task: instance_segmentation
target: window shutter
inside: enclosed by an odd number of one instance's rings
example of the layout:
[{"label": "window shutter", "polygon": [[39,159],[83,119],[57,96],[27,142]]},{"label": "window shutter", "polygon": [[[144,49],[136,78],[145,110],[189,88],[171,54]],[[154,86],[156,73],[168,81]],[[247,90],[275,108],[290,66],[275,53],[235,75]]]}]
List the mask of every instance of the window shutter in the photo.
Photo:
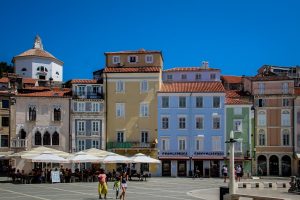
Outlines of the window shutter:
[{"label": "window shutter", "polygon": [[74,111],[77,111],[77,102],[75,102],[74,101],[73,106]]}]

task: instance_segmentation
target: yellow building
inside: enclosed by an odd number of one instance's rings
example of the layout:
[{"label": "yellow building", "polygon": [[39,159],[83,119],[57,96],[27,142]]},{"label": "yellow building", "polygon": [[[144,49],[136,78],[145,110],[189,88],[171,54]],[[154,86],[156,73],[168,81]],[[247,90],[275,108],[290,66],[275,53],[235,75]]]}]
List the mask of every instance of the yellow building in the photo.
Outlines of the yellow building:
[{"label": "yellow building", "polygon": [[[156,147],[157,139],[157,102],[156,93],[160,87],[163,64],[162,51],[147,51],[142,49],[137,51],[106,52],[106,67],[104,71],[105,97],[107,116],[106,115],[107,123],[107,150],[115,152],[127,156],[131,156],[137,153],[143,153],[157,159],[157,151]],[[158,166],[150,164],[150,166],[144,164],[131,167],[138,171],[149,171],[155,176]],[[110,166],[115,168],[116,166]]]}]

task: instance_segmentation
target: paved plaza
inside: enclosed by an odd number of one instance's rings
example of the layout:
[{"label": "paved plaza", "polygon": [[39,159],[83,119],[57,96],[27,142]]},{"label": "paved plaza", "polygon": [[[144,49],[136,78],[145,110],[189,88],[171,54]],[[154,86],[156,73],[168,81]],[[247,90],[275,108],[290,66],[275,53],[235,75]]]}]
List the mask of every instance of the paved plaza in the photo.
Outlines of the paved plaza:
[{"label": "paved plaza", "polygon": [[[198,199],[215,200],[219,200],[219,187],[228,185],[220,178],[203,178],[199,179],[185,178],[171,178],[153,177],[145,181],[131,181],[128,183],[128,187],[126,199],[131,200],[151,200],[155,199],[170,200],[193,200]],[[78,183],[67,183],[45,184],[22,184],[0,183],[0,200],[12,200],[16,199],[29,200],[39,199],[44,200],[94,200],[98,199],[97,188],[97,182],[87,183],[76,182]],[[288,188],[278,188],[274,189],[270,188],[258,189],[252,189],[238,188],[237,193],[278,197],[292,200],[300,199],[300,195],[291,194],[287,192]],[[109,188],[108,199],[115,199],[115,194],[113,190],[113,183],[109,181],[108,186]],[[278,181],[288,183],[288,179],[282,180],[277,180],[273,179],[269,181],[275,182]],[[254,180],[246,180],[250,182]],[[263,182],[267,180],[259,180]]]}]

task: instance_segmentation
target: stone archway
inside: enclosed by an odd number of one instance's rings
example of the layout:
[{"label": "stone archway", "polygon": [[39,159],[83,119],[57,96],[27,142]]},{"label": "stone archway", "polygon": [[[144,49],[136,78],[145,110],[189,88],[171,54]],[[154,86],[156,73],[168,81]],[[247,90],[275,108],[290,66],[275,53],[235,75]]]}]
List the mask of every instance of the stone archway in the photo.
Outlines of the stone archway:
[{"label": "stone archway", "polygon": [[279,176],[279,160],[277,156],[276,155],[272,155],[271,157],[270,155],[269,162],[269,175],[272,176]]},{"label": "stone archway", "polygon": [[282,162],[281,161],[282,176],[286,176],[287,177],[291,176],[291,158],[289,156],[285,155],[286,156],[283,156],[281,160]]},{"label": "stone archway", "polygon": [[258,155],[257,162],[257,174],[260,176],[266,176],[267,174],[267,160],[266,156],[262,155],[260,155],[259,157]]}]

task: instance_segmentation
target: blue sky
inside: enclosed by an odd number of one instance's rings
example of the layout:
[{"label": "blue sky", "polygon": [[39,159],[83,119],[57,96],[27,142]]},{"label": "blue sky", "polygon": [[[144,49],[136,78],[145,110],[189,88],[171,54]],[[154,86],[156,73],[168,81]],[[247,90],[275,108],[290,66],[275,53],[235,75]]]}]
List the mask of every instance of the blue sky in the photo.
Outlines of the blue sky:
[{"label": "blue sky", "polygon": [[104,67],[104,52],[113,51],[145,49],[150,50],[162,50],[165,69],[178,66],[199,66],[203,60],[208,60],[211,67],[221,69],[223,75],[255,75],[258,68],[264,64],[285,66],[300,65],[300,1],[296,0],[206,0],[105,0],[25,0],[0,0],[0,23],[1,27],[0,36],[0,61],[10,62],[13,57],[32,47],[34,38],[37,33],[41,36],[45,49],[56,57],[64,62],[64,81],[74,78],[92,78],[92,72]]}]

